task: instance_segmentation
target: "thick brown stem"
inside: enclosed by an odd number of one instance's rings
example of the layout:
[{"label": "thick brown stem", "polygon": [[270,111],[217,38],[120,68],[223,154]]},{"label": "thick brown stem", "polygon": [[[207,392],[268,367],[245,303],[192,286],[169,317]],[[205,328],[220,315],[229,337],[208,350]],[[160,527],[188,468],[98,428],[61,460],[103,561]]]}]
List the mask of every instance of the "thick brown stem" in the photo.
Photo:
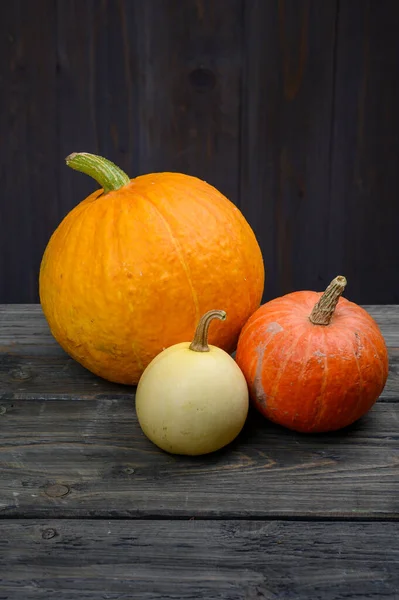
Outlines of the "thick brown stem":
[{"label": "thick brown stem", "polygon": [[222,310],[210,310],[202,316],[197,326],[194,338],[189,348],[191,350],[199,352],[209,352],[208,339],[208,334],[209,326],[212,320],[217,318],[221,320],[226,320],[226,312]]},{"label": "thick brown stem", "polygon": [[323,294],[320,299],[314,307],[309,318],[313,324],[326,326],[330,324],[331,320],[340,297],[344,291],[347,283],[346,277],[338,276],[332,281]]}]

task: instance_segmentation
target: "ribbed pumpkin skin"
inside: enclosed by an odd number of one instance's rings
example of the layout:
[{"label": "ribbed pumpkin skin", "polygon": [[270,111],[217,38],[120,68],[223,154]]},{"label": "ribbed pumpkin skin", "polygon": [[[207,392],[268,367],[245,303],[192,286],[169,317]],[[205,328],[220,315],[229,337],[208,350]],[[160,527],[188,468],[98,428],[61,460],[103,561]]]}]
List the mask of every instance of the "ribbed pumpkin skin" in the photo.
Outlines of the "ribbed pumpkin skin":
[{"label": "ribbed pumpkin skin", "polygon": [[340,429],[354,422],[366,413],[376,401],[384,388],[388,374],[388,356],[384,339],[374,319],[362,308],[344,298],[340,298],[330,324],[326,326],[312,324],[309,319],[312,309],[321,297],[320,293],[304,291],[292,293],[264,304],[250,318],[241,332],[237,348],[236,360],[243,372],[249,386],[251,399],[258,410],[271,421],[300,432],[326,432]]},{"label": "ribbed pumpkin skin", "polygon": [[39,283],[41,305],[54,337],[68,354],[95,374],[114,382],[136,384],[145,367],[162,349],[174,344],[192,339],[199,317],[209,310],[219,308],[227,312],[226,323],[212,323],[208,342],[230,352],[234,350],[242,327],[250,315],[259,307],[264,285],[263,259],[255,235],[239,210],[212,186],[194,177],[176,173],[160,173],[138,177],[122,188],[104,195],[98,190],[74,208],[64,219],[51,237],[42,260]]}]

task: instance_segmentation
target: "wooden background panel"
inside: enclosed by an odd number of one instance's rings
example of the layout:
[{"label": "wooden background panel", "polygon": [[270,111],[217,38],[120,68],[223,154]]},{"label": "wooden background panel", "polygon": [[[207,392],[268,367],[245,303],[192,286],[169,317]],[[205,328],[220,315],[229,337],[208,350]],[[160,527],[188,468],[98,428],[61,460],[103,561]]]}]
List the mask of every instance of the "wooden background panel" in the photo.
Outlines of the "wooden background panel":
[{"label": "wooden background panel", "polygon": [[[57,91],[56,104],[57,111],[56,120],[53,124],[57,131],[57,155],[49,159],[57,163],[57,194],[59,199],[60,209],[55,227],[70,210],[90,193],[100,186],[90,178],[71,171],[65,164],[65,158],[72,152],[85,151],[95,153],[107,150],[110,154],[110,149],[107,145],[108,139],[102,132],[107,125],[107,115],[105,109],[109,101],[107,16],[107,2],[88,0],[56,0],[57,26],[57,66],[56,79]],[[124,97],[127,82],[117,80],[120,97]],[[114,148],[114,160],[121,159]],[[125,113],[120,111],[120,120],[124,119]],[[127,168],[126,160],[121,164],[121,168]],[[115,66],[116,76],[120,72]]]},{"label": "wooden background panel", "polygon": [[329,179],[331,136],[331,118],[333,107],[334,65],[337,7],[336,0],[314,0],[267,2],[263,0],[253,0],[246,3],[245,58],[241,160],[241,204],[259,239],[264,255],[267,277],[265,292],[266,299],[297,289],[323,289],[336,274],[326,270],[326,234],[328,230],[329,206]]},{"label": "wooden background panel", "polygon": [[103,154],[116,162],[132,176],[158,170],[178,170],[203,178],[220,189],[238,205],[239,199],[239,132],[242,23],[242,0],[208,0],[181,2],[177,0],[63,1],[38,0],[34,3],[22,0],[11,5],[0,25],[0,37],[3,50],[0,60],[0,75],[2,83],[1,139],[6,141],[0,155],[5,183],[3,190],[7,203],[1,206],[0,302],[30,302],[38,300],[37,279],[41,257],[51,233],[66,213],[99,185],[65,166],[64,158],[73,151],[85,151]]},{"label": "wooden background panel", "polygon": [[35,599],[80,600],[127,600],[133,598],[149,600],[263,600],[283,599],[288,600],[342,600],[346,598],[365,598],[377,600],[396,597],[399,584],[399,523],[304,523],[244,521],[215,522],[203,521],[79,521],[61,520],[32,522],[24,520],[3,522],[0,550],[1,597],[16,600]]},{"label": "wooden background panel", "polygon": [[64,157],[71,152],[83,150],[105,154],[132,175],[157,170],[177,170],[197,175],[215,185],[241,207],[257,234],[265,257],[267,273],[265,300],[294,289],[322,289],[338,272],[348,276],[350,297],[360,303],[398,303],[399,252],[396,237],[399,223],[396,199],[399,181],[398,46],[399,4],[394,0],[217,0],[98,0],[40,0],[9,3],[0,20],[0,173],[4,200],[0,207],[0,302],[37,302],[37,278],[41,256],[49,237],[63,216],[97,186],[92,180],[65,167]]},{"label": "wooden background panel", "polygon": [[138,424],[134,408],[134,396],[115,397],[108,394],[87,400],[82,398],[2,399],[0,403],[1,442],[0,447],[0,516],[33,518],[46,517],[165,517],[237,518],[248,517],[271,518],[304,518],[399,519],[399,487],[398,412],[396,403],[378,403],[369,414],[344,431],[320,435],[298,434],[274,425],[252,409],[243,431],[233,443],[221,451],[200,457],[179,457],[162,452],[145,437]]},{"label": "wooden background panel", "polygon": [[139,147],[139,164],[130,166],[133,174],[162,170],[181,171],[201,178],[216,186],[234,202],[238,204],[240,87],[242,48],[242,12],[243,0],[202,0],[183,2],[179,0],[151,0],[147,2],[124,2],[123,14],[129,40],[136,38],[136,45],[128,49],[129,59],[134,66],[131,76],[138,95],[137,118],[138,127],[137,134],[133,131],[132,144]]},{"label": "wooden background panel", "polygon": [[333,143],[331,165],[331,197],[328,246],[330,272],[344,272],[348,279],[348,293],[355,302],[399,303],[399,255],[397,242],[399,229],[398,193],[399,185],[399,80],[397,76],[399,69],[399,3],[394,0],[350,0],[341,2],[338,23],[333,125]]},{"label": "wooden background panel", "polygon": [[56,157],[57,142],[56,121],[56,24],[55,3],[51,0],[40,0],[33,2],[20,1],[9,3],[2,11],[0,22],[0,168],[1,192],[0,215],[0,302],[13,302],[24,299],[31,301],[37,298],[37,271],[43,248],[47,241],[49,232],[57,224],[59,215],[57,187],[58,167]]},{"label": "wooden background panel", "polygon": [[[73,151],[99,152],[109,157],[132,176],[158,170],[179,170],[207,179],[238,203],[239,117],[239,94],[241,51],[241,0],[205,0],[183,3],[171,0],[81,2],[77,0],[66,3],[61,0],[58,4],[58,104],[60,164],[65,156]],[[86,183],[62,165],[60,192],[63,206],[69,209],[97,184]]]}]

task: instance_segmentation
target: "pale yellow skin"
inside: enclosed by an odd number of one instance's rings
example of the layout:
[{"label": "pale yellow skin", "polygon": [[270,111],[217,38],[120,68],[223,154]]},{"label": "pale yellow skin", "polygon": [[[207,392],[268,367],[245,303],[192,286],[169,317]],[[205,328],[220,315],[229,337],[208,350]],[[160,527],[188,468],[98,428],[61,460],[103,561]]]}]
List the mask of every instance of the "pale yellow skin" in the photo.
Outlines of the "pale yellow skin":
[{"label": "pale yellow skin", "polygon": [[235,439],[244,425],[248,412],[248,388],[243,373],[229,354],[217,347],[209,345],[210,352],[198,352],[189,349],[190,343],[181,343],[170,347],[162,352],[148,365],[139,382],[136,395],[136,411],[140,426],[147,437],[160,448],[170,453],[186,455],[200,455],[213,452],[225,446]]}]

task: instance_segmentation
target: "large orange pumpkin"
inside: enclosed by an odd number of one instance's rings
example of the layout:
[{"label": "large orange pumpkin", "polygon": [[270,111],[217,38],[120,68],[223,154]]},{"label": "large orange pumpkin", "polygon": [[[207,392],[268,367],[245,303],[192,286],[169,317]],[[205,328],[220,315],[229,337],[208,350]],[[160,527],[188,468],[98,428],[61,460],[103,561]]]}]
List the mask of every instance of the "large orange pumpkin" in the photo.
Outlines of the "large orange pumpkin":
[{"label": "large orange pumpkin", "polygon": [[341,297],[346,284],[345,277],[336,277],[323,295],[309,291],[294,292],[266,303],[255,312],[242,330],[237,347],[236,359],[246,378],[254,405],[268,419],[293,430],[304,432],[323,432],[342,428],[354,422],[367,412],[377,400],[385,385],[388,373],[388,356],[384,339],[374,319],[361,307]]},{"label": "large orange pumpkin", "polygon": [[264,272],[262,255],[253,231],[237,207],[212,186],[197,178],[179,173],[159,173],[140,176],[132,180],[109,160],[81,152],[67,158],[68,165],[95,178],[102,187],[79,204],[65,217],[51,237],[43,257],[40,272],[40,298],[43,311],[55,338],[67,353],[95,374],[115,382],[135,385],[146,366],[162,349],[191,338],[201,315],[216,306],[223,308],[228,316],[225,324],[212,323],[209,342],[229,352],[234,351],[241,328],[248,318],[260,305],[264,284]]}]

